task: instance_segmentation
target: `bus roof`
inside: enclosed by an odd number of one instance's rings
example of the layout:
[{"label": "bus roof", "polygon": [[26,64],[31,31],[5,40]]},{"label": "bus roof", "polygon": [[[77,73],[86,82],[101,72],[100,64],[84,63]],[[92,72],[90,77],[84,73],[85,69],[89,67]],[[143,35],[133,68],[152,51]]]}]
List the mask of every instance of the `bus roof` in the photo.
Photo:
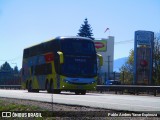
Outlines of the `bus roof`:
[{"label": "bus roof", "polygon": [[46,41],[36,44],[30,46],[25,48],[26,49],[39,45],[43,43],[44,43],[55,40],[60,40],[64,39],[62,40],[67,39],[75,39],[79,40],[79,39],[92,40],[92,39],[86,37],[76,36],[58,36],[58,37],[50,39]]},{"label": "bus roof", "polygon": [[56,39],[60,39],[58,40],[65,39],[80,39],[93,40],[91,39],[86,37],[76,36],[60,36],[55,38]]}]

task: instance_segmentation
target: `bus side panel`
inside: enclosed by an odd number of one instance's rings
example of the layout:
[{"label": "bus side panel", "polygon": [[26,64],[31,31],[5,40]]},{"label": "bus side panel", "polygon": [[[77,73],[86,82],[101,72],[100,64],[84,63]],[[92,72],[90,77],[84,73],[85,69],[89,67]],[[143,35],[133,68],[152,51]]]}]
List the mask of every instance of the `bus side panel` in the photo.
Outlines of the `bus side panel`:
[{"label": "bus side panel", "polygon": [[51,64],[52,68],[52,74],[50,74],[46,75],[46,80],[48,80],[48,83],[51,84],[52,83],[51,87],[52,85],[52,89],[57,89],[57,83],[56,74],[54,62],[52,60]]},{"label": "bus side panel", "polygon": [[39,81],[36,76],[33,76],[32,83],[33,90],[34,89],[40,89],[39,85]]},{"label": "bus side panel", "polygon": [[31,72],[28,65],[28,59],[23,59],[22,72],[22,89],[26,89],[27,87],[27,85],[30,79],[30,74]]},{"label": "bus side panel", "polygon": [[65,80],[66,76],[60,76],[60,89],[63,89],[65,84],[64,82],[64,78]]},{"label": "bus side panel", "polygon": [[36,61],[33,66],[34,66],[34,75],[36,78],[34,78],[35,82],[34,80],[35,88],[36,89],[44,90],[45,88],[46,75],[40,74],[35,74],[36,70],[37,72],[36,68],[36,64],[38,66],[39,65],[46,64],[45,58],[44,55],[37,55],[35,61]]}]

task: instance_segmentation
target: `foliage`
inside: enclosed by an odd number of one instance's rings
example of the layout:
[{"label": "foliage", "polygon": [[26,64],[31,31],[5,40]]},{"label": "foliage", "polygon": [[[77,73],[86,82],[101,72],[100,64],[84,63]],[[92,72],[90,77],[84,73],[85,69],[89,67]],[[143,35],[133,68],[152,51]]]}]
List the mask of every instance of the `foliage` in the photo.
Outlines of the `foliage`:
[{"label": "foliage", "polygon": [[155,36],[154,43],[154,47],[153,54],[154,52],[153,57],[153,80],[155,85],[160,85],[160,33],[157,33]]},{"label": "foliage", "polygon": [[133,80],[133,74],[134,60],[134,52],[135,51],[131,50],[127,61],[125,63],[120,69],[120,74],[121,72],[120,76],[121,82],[124,84],[132,84]]},{"label": "foliage", "polygon": [[0,100],[0,111],[38,111],[40,108],[36,106],[31,106],[19,104],[9,103],[3,100]]},{"label": "foliage", "polygon": [[93,36],[92,29],[90,25],[89,23],[88,25],[88,21],[87,18],[84,20],[84,24],[82,24],[79,30],[78,36],[91,38],[92,40],[95,39],[91,36]]},{"label": "foliage", "polygon": [[17,75],[19,72],[17,65],[16,67],[15,65],[14,70],[7,61],[6,63],[5,61],[5,63],[1,65],[0,70],[2,72],[16,73]]},{"label": "foliage", "polygon": [[19,85],[20,83],[20,73],[17,66],[13,67],[15,68],[13,69],[8,62],[5,62],[2,66],[1,64],[0,71],[0,85]]},{"label": "foliage", "polygon": [[0,71],[10,72],[14,71],[13,70],[9,64],[10,63],[6,62],[1,66]]},{"label": "foliage", "polygon": [[[153,72],[152,76],[154,86],[155,85],[160,85],[160,33],[156,35],[154,39],[154,43],[153,56]],[[132,84],[133,78],[134,62],[134,51],[132,50],[131,49],[130,54],[127,61],[126,62],[120,69],[121,75],[120,74],[120,78],[122,82],[122,83],[127,84]]]},{"label": "foliage", "polygon": [[18,67],[16,65],[13,70],[15,74],[18,74],[19,72]]}]

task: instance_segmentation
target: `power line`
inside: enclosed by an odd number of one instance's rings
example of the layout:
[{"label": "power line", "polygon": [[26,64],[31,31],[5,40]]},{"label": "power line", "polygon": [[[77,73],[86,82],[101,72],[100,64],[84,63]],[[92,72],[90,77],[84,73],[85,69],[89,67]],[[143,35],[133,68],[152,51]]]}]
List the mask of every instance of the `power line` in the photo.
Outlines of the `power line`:
[{"label": "power line", "polygon": [[120,44],[124,44],[133,43],[134,42],[133,38],[132,40],[128,40],[116,42],[115,41],[114,45]]}]

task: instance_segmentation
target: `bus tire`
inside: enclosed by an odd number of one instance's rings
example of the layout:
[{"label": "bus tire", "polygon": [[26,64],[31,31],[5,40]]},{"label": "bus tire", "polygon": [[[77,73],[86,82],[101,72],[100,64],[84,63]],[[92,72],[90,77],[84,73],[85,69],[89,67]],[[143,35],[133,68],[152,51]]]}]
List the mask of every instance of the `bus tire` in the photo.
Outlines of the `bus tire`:
[{"label": "bus tire", "polygon": [[75,94],[78,95],[81,93],[79,91],[75,91]]},{"label": "bus tire", "polygon": [[32,82],[30,80],[28,87],[28,92],[37,92],[38,94],[39,90],[40,89],[33,89],[32,86]]},{"label": "bus tire", "polygon": [[86,90],[82,90],[81,93],[81,95],[85,95],[86,94]]},{"label": "bus tire", "polygon": [[28,85],[28,92],[33,92],[32,86],[32,82],[30,81]]},{"label": "bus tire", "polygon": [[56,94],[60,94],[61,92],[61,90],[54,90],[53,93]]},{"label": "bus tire", "polygon": [[33,92],[39,93],[39,89],[34,89]]},{"label": "bus tire", "polygon": [[49,82],[47,82],[47,84],[46,88],[48,93],[51,93],[51,90]]},{"label": "bus tire", "polygon": [[50,93],[54,93],[54,89],[53,80],[52,78],[50,81]]},{"label": "bus tire", "polygon": [[27,79],[26,85],[26,89],[28,89],[28,81]]}]

